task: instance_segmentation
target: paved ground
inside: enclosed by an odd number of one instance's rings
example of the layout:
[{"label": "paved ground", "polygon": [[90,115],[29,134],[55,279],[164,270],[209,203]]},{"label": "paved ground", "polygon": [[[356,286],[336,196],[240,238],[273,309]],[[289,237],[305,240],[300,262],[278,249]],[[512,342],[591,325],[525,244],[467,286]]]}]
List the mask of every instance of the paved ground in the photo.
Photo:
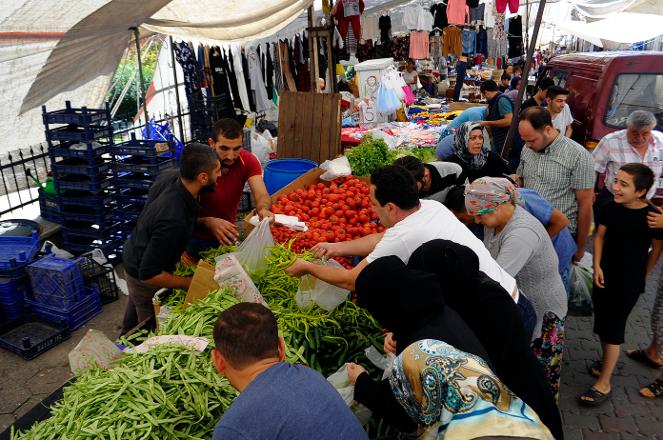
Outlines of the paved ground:
[{"label": "paved ground", "polygon": [[[562,373],[562,385],[560,403],[567,440],[619,440],[646,439],[663,440],[663,399],[649,400],[638,395],[638,388],[651,382],[658,372],[642,366],[624,357],[620,360],[614,377],[612,401],[597,409],[581,408],[576,402],[576,396],[594,382],[586,372],[587,363],[599,358],[599,343],[591,332],[592,318],[569,317],[567,322],[568,352],[565,357]],[[110,339],[119,335],[119,326],[126,298],[121,294],[121,299],[104,307],[103,313],[73,334],[72,338],[34,360],[27,362],[8,352],[0,350],[0,432],[66,381],[70,377],[67,354],[78,342],[89,328],[102,329]],[[655,293],[657,272],[648,283],[647,291],[638,303],[629,323],[626,338],[626,347],[636,347],[648,343],[650,337],[649,324],[649,314]]]}]

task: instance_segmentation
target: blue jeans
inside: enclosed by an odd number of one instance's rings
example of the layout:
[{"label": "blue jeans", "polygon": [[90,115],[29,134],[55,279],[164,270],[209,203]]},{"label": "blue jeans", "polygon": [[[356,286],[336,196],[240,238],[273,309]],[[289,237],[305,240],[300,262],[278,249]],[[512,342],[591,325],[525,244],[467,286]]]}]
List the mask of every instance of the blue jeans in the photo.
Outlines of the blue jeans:
[{"label": "blue jeans", "polygon": [[570,265],[560,272],[560,275],[567,294],[567,299],[570,298],[570,277],[571,265]]},{"label": "blue jeans", "polygon": [[525,328],[528,338],[531,340],[536,323],[537,319],[536,313],[532,305],[528,299],[520,291],[519,298],[517,304],[518,308],[519,308],[523,324]]},{"label": "blue jeans", "polygon": [[220,242],[216,240],[211,240],[203,239],[192,236],[190,239],[186,249],[187,254],[193,259],[197,261],[200,258],[199,253],[207,250],[211,248],[216,248],[220,246]]}]

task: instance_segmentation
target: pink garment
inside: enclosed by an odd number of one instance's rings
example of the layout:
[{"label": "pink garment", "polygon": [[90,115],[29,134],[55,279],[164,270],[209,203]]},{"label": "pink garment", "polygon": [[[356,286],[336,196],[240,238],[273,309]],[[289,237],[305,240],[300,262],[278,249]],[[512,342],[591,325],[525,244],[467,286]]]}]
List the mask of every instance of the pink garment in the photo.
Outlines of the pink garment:
[{"label": "pink garment", "polygon": [[497,12],[501,13],[505,13],[506,8],[508,2],[509,9],[511,13],[517,13],[517,12],[519,8],[519,0],[495,0],[496,2],[495,4]]},{"label": "pink garment", "polygon": [[[447,15],[448,23],[451,24],[461,25],[467,23],[468,23],[469,9],[466,3],[466,0],[448,0],[447,7]],[[513,1],[519,1],[517,0],[510,0]]]},{"label": "pink garment", "polygon": [[425,59],[429,58],[429,33],[426,31],[410,31],[410,44],[409,57],[413,59]]}]

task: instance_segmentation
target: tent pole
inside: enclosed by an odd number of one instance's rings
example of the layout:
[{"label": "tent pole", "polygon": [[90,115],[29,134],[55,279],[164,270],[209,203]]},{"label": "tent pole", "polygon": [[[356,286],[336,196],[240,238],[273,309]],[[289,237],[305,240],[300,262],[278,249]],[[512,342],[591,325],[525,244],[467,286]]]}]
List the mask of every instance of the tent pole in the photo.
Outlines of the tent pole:
[{"label": "tent pole", "polygon": [[137,27],[133,27],[129,29],[132,30],[134,34],[135,42],[137,53],[138,65],[140,81],[141,99],[142,97],[145,120],[145,125],[147,137],[149,140],[150,136],[149,119],[146,98],[145,82],[143,72],[141,56],[140,41],[140,37],[139,32]]},{"label": "tent pole", "polygon": [[175,91],[177,106],[177,116],[179,128],[180,137],[180,141],[184,143],[184,132],[182,120],[182,114],[180,101],[179,88],[177,77],[175,53],[174,48],[174,44],[172,36],[169,36],[169,40],[171,55],[171,61],[175,86]]},{"label": "tent pole", "polygon": [[544,10],[545,8],[546,0],[541,0],[538,8],[537,15],[532,34],[527,54],[526,62],[523,68],[522,78],[514,105],[512,121],[501,153],[502,158],[507,159],[511,149],[511,145],[519,119],[519,113],[521,104],[527,85],[529,76],[529,72],[532,61]]}]

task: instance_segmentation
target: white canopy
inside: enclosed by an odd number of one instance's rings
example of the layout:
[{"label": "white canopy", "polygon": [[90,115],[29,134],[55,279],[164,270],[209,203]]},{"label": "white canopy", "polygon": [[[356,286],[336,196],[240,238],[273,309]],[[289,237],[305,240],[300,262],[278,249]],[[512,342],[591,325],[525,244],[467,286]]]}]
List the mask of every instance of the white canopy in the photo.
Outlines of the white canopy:
[{"label": "white canopy", "polygon": [[574,21],[564,21],[556,23],[559,28],[571,34],[588,41],[597,46],[603,47],[605,41],[630,44],[650,40],[657,37],[663,33],[663,15],[633,13],[627,12],[623,12],[613,16],[600,20],[589,23]]}]

